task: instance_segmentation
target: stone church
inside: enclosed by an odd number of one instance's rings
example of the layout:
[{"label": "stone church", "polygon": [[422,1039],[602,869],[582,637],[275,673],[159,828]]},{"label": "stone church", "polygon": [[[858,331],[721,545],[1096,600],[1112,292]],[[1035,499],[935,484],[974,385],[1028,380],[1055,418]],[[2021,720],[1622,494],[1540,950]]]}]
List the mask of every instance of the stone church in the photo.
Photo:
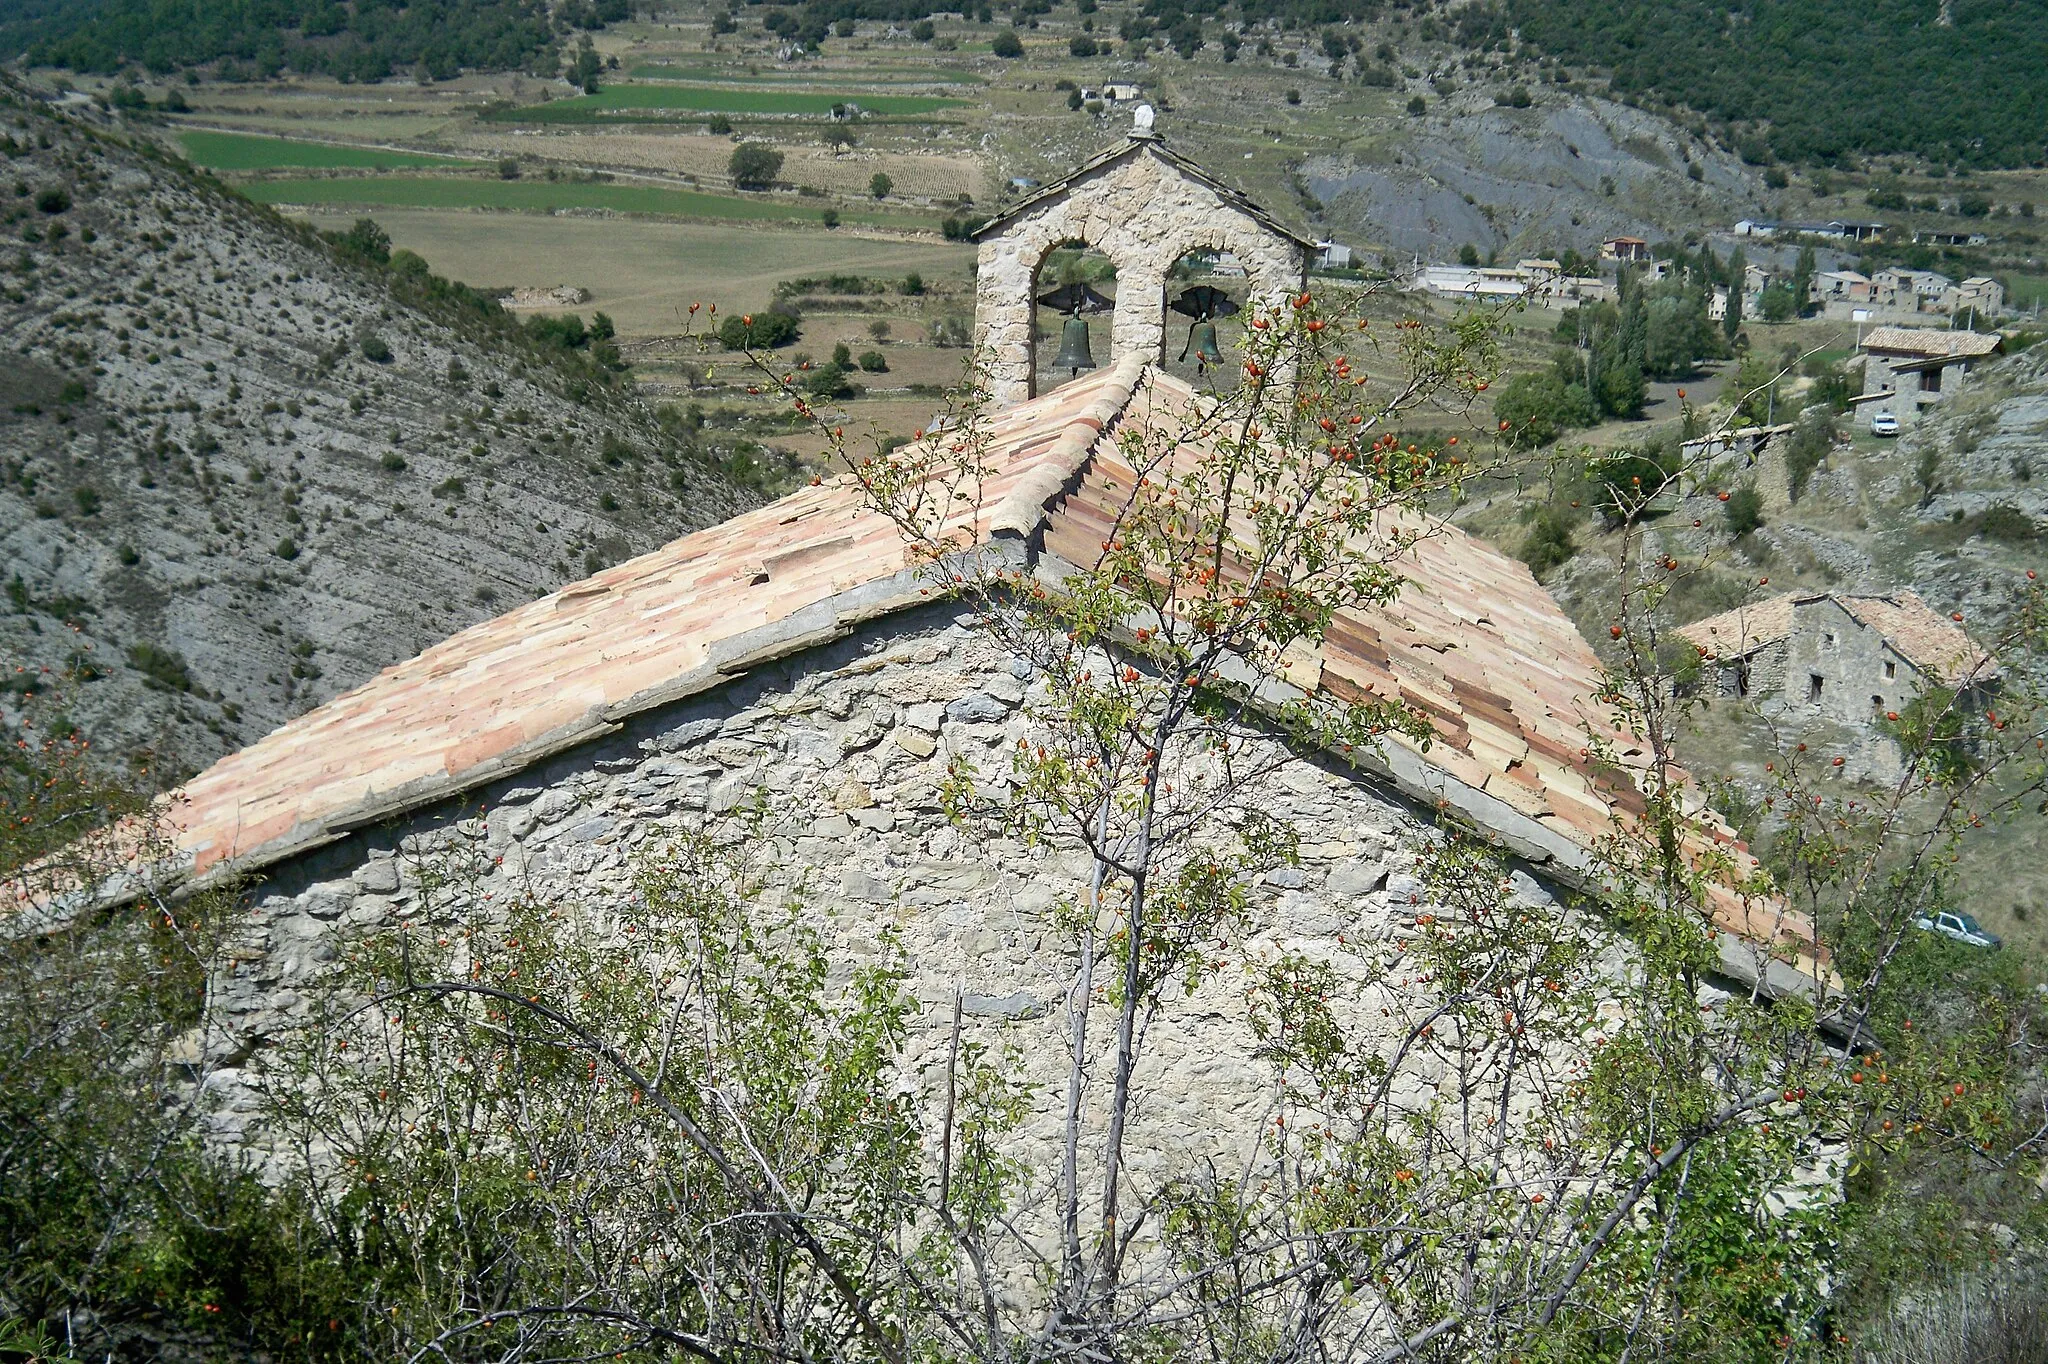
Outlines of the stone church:
[{"label": "stone church", "polygon": [[[269,1042],[291,1027],[301,992],[349,929],[397,921],[419,901],[417,854],[454,839],[483,848],[499,888],[625,893],[636,851],[760,795],[777,864],[807,875],[838,951],[867,954],[886,925],[902,935],[928,1017],[909,1054],[941,1044],[956,989],[975,1028],[1009,1031],[1034,1079],[1064,1074],[1060,1000],[1074,967],[1052,912],[1085,885],[1086,862],[1070,849],[975,841],[942,812],[941,783],[952,754],[975,755],[990,772],[1032,728],[1030,701],[1043,682],[925,588],[897,533],[850,480],[827,480],[471,627],[304,715],[190,780],[173,805],[183,878],[255,883],[235,970],[214,987],[233,1031],[208,1057],[226,1134],[246,1126]],[[1418,541],[1398,567],[1409,583],[1392,607],[1341,618],[1296,685],[1341,700],[1396,697],[1430,717],[1433,744],[1394,743],[1363,767],[1296,759],[1276,779],[1272,811],[1300,832],[1302,862],[1261,884],[1252,953],[1295,952],[1349,963],[1336,940],[1392,942],[1420,912],[1413,848],[1446,818],[1512,852],[1520,895],[1550,913],[1586,877],[1594,847],[1640,799],[1585,756],[1604,719],[1595,653],[1522,563],[1446,524]],[[960,521],[1043,575],[1093,561],[1128,472],[1117,441],[1174,422],[1192,391],[1160,369],[1166,264],[1192,245],[1221,243],[1246,264],[1253,295],[1300,287],[1305,244],[1152,138],[1134,138],[990,225],[982,235],[979,331],[991,353],[997,407],[986,420],[990,479]],[[1230,984],[1212,984],[1159,1018],[1150,1045],[1166,1096],[1141,1115],[1147,1161],[1190,1149],[1261,1103],[1244,1000]],[[1075,381],[1031,397],[1031,274],[1051,246],[1077,237],[1099,245],[1120,263],[1113,362]],[[1806,923],[1729,900],[1721,924],[1727,975],[1789,992],[1819,971]],[[1031,1133],[1056,1131],[1054,1083]],[[1725,830],[1701,825],[1699,838],[1732,844]]]}]

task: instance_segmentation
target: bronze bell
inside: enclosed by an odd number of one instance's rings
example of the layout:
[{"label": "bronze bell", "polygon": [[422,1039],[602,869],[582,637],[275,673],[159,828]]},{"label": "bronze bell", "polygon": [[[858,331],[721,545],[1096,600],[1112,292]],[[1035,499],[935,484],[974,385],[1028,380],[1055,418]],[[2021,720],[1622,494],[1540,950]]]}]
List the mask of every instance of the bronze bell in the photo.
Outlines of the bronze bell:
[{"label": "bronze bell", "polygon": [[1224,358],[1219,346],[1216,326],[1213,321],[1205,319],[1196,322],[1191,326],[1189,340],[1186,351],[1192,354],[1200,369],[1222,364]]},{"label": "bronze bell", "polygon": [[1063,326],[1061,345],[1053,368],[1069,371],[1070,375],[1097,368],[1090,350],[1088,322],[1077,315],[1068,317]]}]

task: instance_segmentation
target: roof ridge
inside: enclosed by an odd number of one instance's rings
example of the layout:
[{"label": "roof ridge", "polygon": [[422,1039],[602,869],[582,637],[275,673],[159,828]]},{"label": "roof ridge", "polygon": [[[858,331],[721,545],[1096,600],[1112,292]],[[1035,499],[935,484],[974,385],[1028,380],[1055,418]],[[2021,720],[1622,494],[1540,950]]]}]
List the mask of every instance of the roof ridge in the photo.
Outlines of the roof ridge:
[{"label": "roof ridge", "polygon": [[1069,420],[1048,450],[991,511],[988,524],[990,538],[1030,539],[1045,522],[1051,502],[1065,491],[1090,460],[1100,440],[1126,410],[1151,362],[1143,352],[1133,352],[1117,363],[1099,395]]},{"label": "roof ridge", "polygon": [[1071,191],[1077,182],[1098,170],[1136,154],[1151,152],[1218,194],[1225,201],[1297,245],[1314,251],[1316,244],[1285,225],[1243,191],[1214,175],[1190,158],[1166,145],[1158,135],[1146,136],[1130,135],[1122,142],[1100,152],[993,217],[970,234],[970,240],[981,242],[1037,205]]}]

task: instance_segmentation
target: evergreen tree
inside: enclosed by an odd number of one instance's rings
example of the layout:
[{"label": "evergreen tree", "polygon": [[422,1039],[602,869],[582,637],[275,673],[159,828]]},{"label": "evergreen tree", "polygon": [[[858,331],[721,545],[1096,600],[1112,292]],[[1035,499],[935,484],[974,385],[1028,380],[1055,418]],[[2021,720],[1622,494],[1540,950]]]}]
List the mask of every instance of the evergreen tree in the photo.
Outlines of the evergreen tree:
[{"label": "evergreen tree", "polygon": [[1794,313],[1803,316],[1808,306],[1811,290],[1816,271],[1815,253],[1810,246],[1801,249],[1797,258],[1791,288]]},{"label": "evergreen tree", "polygon": [[1722,325],[1725,338],[1732,345],[1739,332],[1743,318],[1744,296],[1746,289],[1747,262],[1745,252],[1738,246],[1733,252],[1727,263],[1728,302]]},{"label": "evergreen tree", "polygon": [[571,77],[572,81],[590,95],[596,94],[600,88],[599,75],[602,65],[590,38],[587,34],[581,38],[575,58]]}]

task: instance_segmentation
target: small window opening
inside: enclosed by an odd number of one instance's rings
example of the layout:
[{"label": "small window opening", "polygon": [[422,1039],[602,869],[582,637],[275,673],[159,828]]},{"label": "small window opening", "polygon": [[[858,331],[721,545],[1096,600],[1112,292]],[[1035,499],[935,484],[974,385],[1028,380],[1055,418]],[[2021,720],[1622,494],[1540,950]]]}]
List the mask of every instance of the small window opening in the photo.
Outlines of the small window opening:
[{"label": "small window opening", "polygon": [[1895,661],[1888,660],[1883,663],[1883,675],[1886,680],[1891,680],[1896,678],[1896,668],[1897,666]]},{"label": "small window opening", "polygon": [[1884,701],[1882,696],[1873,694],[1870,699],[1873,710],[1882,710],[1884,707]]},{"label": "small window opening", "polygon": [[1825,647],[1832,649],[1837,647],[1838,643],[1837,633],[1831,630],[1825,633]]},{"label": "small window opening", "polygon": [[1809,674],[1809,690],[1808,697],[1809,703],[1816,703],[1820,701],[1822,695],[1824,678],[1818,674]]}]

